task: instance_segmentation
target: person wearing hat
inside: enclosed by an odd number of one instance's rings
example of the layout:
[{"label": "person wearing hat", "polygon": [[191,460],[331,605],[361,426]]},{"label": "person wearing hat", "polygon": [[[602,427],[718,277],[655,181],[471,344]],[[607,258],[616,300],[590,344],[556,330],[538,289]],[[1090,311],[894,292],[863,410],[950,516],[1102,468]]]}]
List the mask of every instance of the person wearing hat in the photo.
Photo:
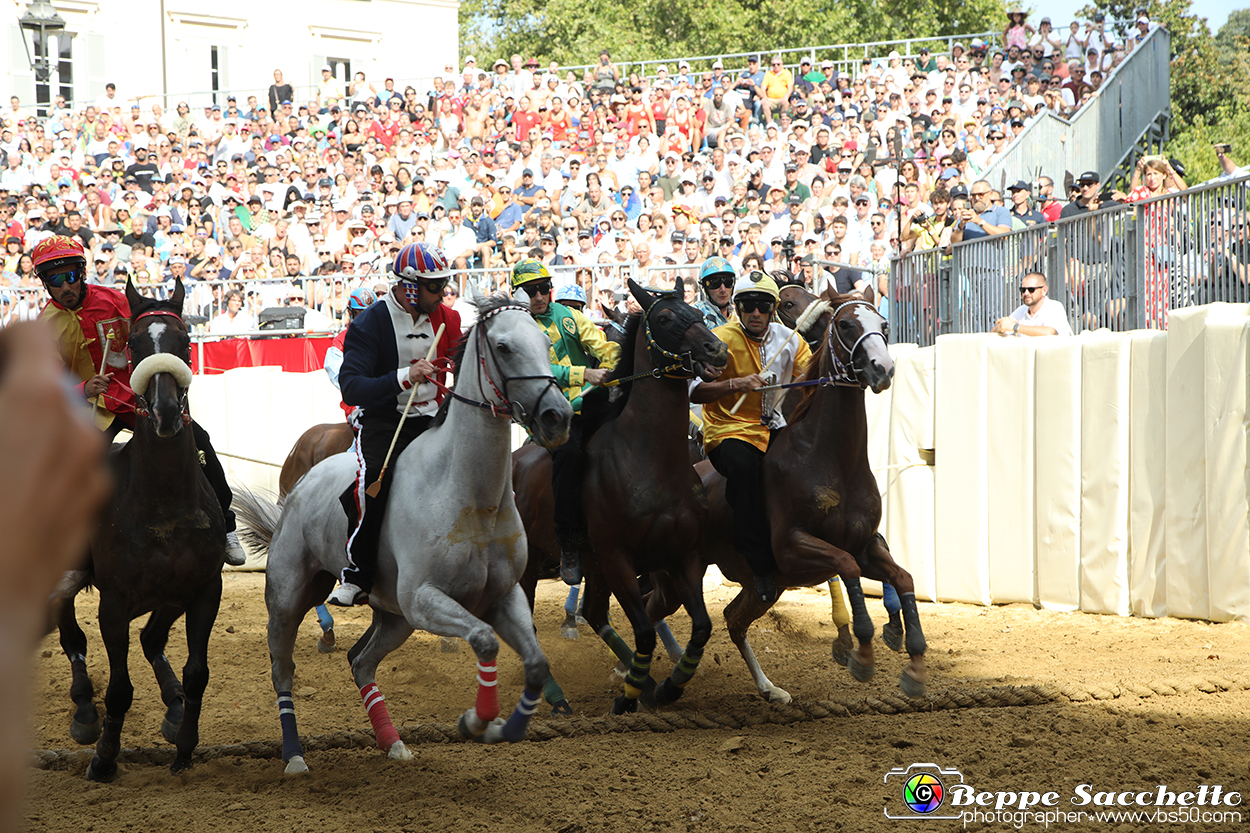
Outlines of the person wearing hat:
[{"label": "person wearing hat", "polygon": [[[734,510],[732,535],[734,548],[745,558],[754,575],[754,590],[762,603],[775,602],[777,591],[773,577],[775,567],[763,487],[763,459],[775,431],[786,425],[780,410],[783,391],[758,392],[758,388],[791,381],[805,371],[812,354],[804,338],[791,338],[793,332],[772,318],[779,300],[779,288],[773,279],[761,272],[752,272],[737,280],[732,295],[737,318],[712,331],[728,346],[729,362],[716,382],[695,382],[691,390],[691,402],[703,405],[704,447],[713,466],[726,478],[726,499]],[[745,400],[735,413],[731,413],[744,393]]]},{"label": "person wearing hat", "polygon": [[[442,302],[442,293],[452,275],[452,267],[440,248],[409,242],[395,258],[391,270],[392,285],[386,294],[355,316],[344,337],[338,377],[343,402],[359,409],[351,419],[357,431],[354,447],[360,466],[355,484],[345,493],[343,503],[353,517],[347,547],[349,563],[340,576],[341,584],[329,597],[329,603],[347,607],[365,602],[373,582],[381,526],[394,476],[377,480],[397,428],[403,423],[392,454],[397,455],[430,426],[446,390],[430,380],[445,384],[447,373],[425,358],[437,333],[443,329],[435,346],[436,360],[443,368],[460,336],[460,316]],[[375,481],[380,485],[376,495],[370,495],[367,490]],[[410,401],[410,393],[415,384],[416,392]]]},{"label": "person wearing hat", "polygon": [[[514,297],[529,306],[531,313],[551,342],[551,371],[574,410],[568,442],[549,451],[552,457],[552,481],[556,534],[561,550],[560,578],[573,587],[582,580],[581,555],[588,546],[586,521],[581,493],[583,469],[582,422],[583,387],[600,385],[616,366],[620,356],[620,345],[607,340],[600,329],[584,315],[552,300],[553,281],[545,264],[533,258],[526,258],[512,269],[510,283]],[[589,367],[592,356],[600,362],[597,368]]]},{"label": "person wearing hat", "polygon": [[1088,171],[1081,174],[1075,182],[1074,196],[1060,212],[1060,219],[1079,215],[1091,211],[1095,211],[1104,206],[1099,194],[1099,188],[1102,181],[1097,171]]},{"label": "person wearing hat", "polygon": [[1018,180],[1007,188],[1013,205],[1010,211],[1013,228],[1021,228],[1043,224],[1047,221],[1033,203],[1031,186],[1023,180]]},{"label": "person wearing hat", "polygon": [[762,114],[763,121],[767,124],[772,124],[774,111],[780,112],[784,111],[794,90],[794,76],[784,65],[779,53],[771,59],[769,70],[764,74],[760,87]]},{"label": "person wearing hat", "polygon": [[[131,319],[129,302],[122,293],[109,287],[88,284],[85,252],[78,238],[54,235],[34,246],[30,253],[36,272],[51,300],[38,316],[51,330],[65,366],[81,381],[78,390],[96,405],[91,412],[96,425],[111,441],[123,429],[134,430],[136,397],[130,387],[131,375],[127,349]],[[227,563],[239,567],[246,558],[235,533],[235,515],[230,509],[233,495],[207,433],[192,419],[190,426],[197,448],[202,452],[204,473],[220,503],[227,533],[223,546]]]}]

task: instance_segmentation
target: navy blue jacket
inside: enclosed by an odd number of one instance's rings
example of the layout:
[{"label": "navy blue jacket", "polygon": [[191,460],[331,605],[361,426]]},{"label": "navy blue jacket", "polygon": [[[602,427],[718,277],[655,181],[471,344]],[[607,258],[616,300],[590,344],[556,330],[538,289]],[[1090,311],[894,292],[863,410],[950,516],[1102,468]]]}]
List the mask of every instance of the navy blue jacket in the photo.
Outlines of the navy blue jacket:
[{"label": "navy blue jacket", "polygon": [[[344,355],[339,377],[343,402],[373,411],[396,411],[397,398],[403,389],[397,377],[399,362],[395,333],[387,304],[380,300],[358,314],[347,331],[343,351]],[[445,323],[446,327],[437,349],[437,358],[447,358],[460,336],[460,314],[440,303],[430,317],[433,329],[437,332],[439,325]],[[438,372],[437,377],[441,385],[446,383],[446,372]]]}]

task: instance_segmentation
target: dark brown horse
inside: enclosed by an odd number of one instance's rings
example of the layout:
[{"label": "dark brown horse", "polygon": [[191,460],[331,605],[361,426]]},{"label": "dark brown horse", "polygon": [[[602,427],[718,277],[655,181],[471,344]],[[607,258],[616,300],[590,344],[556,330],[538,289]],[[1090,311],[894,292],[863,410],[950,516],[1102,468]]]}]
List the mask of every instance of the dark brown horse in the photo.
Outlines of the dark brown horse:
[{"label": "dark brown horse", "polygon": [[317,463],[326,458],[351,449],[354,439],[351,427],[345,422],[314,425],[303,433],[292,448],[283,463],[279,479],[279,498],[284,497],[293,487],[297,481]]},{"label": "dark brown horse", "polygon": [[[674,702],[695,673],[712,628],[702,597],[703,568],[696,547],[707,516],[699,480],[690,464],[688,447],[689,403],[686,384],[690,378],[714,379],[727,362],[727,349],[702,322],[702,315],[683,301],[680,280],[673,295],[655,296],[631,280],[628,286],[644,312],[631,317],[621,363],[613,375],[617,379],[633,378],[597,428],[588,412],[584,498],[592,549],[582,558],[586,578],[583,616],[629,669],[623,693],[614,703],[613,713],[635,712],[639,694],[649,682],[649,669],[657,635],[640,591],[638,577],[661,572],[672,585],[672,597],[685,607],[693,622],[691,639],[670,677],[655,689],[657,703]],[[532,603],[534,584],[543,565],[560,555],[553,529],[550,456],[541,448],[525,446],[513,456],[518,508],[526,525],[530,562],[522,584]],[[633,627],[636,647],[632,651],[608,622],[609,592],[616,597]]]},{"label": "dark brown horse", "polygon": [[[884,539],[877,531],[881,516],[880,494],[868,460],[865,387],[879,393],[890,386],[894,364],[887,351],[888,327],[871,303],[848,296],[829,295],[832,306],[824,336],[803,381],[828,380],[812,387],[765,454],[764,475],[778,588],[813,585],[841,575],[851,601],[853,631],[860,648],[849,653],[849,667],[856,679],[867,680],[874,672],[873,625],[866,608],[860,581],[861,575],[893,585],[901,596],[906,648],[911,660],[899,680],[905,694],[922,695],[927,674],[924,663],[925,643],[917,612],[912,577],[892,559]],[[727,577],[750,586],[751,570],[730,543],[732,512],[724,498],[724,479],[707,465],[703,475],[711,510],[704,546],[705,561],[717,564]],[[743,590],[724,610],[731,637],[743,655],[761,695],[773,702],[789,702],[791,695],[771,683],[760,668],[747,639],[747,628],[771,607],[749,590]],[[662,580],[650,610],[653,616],[663,615],[675,607]]]},{"label": "dark brown horse", "polygon": [[[111,665],[102,734],[85,663],[86,637],[76,621],[72,595],[60,609],[61,644],[70,660],[73,677],[71,697],[77,707],[70,732],[81,744],[96,741],[96,754],[87,771],[90,780],[109,781],[115,777],[123,723],[134,697],[128,667],[129,622],[146,613],[151,614],[139,638],[145,656],[153,668],[167,710],[161,732],[178,750],[170,771],[176,773],[189,768],[198,739],[198,723],[209,674],[207,659],[209,637],[220,605],[225,548],[225,524],[218,500],[202,470],[186,404],[186,389],[191,379],[188,329],[181,317],[185,290],[179,281],[172,298],[165,302],[144,298],[128,282],[126,292],[131,311],[129,349],[138,411],[133,438],[110,455],[116,490],[91,541],[86,579],[99,589],[99,625]],[[180,682],[163,654],[172,624],[185,613],[188,656]]]}]

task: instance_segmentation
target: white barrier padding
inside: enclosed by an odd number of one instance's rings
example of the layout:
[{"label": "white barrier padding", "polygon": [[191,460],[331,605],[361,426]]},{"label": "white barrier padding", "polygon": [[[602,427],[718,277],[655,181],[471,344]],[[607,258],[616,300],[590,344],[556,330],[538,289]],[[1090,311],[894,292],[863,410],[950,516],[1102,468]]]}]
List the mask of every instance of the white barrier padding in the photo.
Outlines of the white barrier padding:
[{"label": "white barrier padding", "polygon": [[985,437],[990,485],[987,496],[988,541],[991,598],[994,603],[1033,602],[1035,586],[1034,565],[1034,449],[1036,427],[1034,421],[1035,354],[1038,339],[987,336],[987,429]]},{"label": "white barrier padding", "polygon": [[1121,335],[1104,330],[1082,335],[1081,398],[1081,516],[1080,539],[1080,609],[1085,612],[1124,615],[1130,614],[1129,543],[1129,425],[1130,353],[1128,341]]},{"label": "white barrier padding", "polygon": [[1250,618],[1250,526],[1247,515],[1250,504],[1250,472],[1247,468],[1247,374],[1250,370],[1250,319],[1242,317],[1218,321],[1211,317],[1207,321],[1205,343],[1205,412],[1207,544],[1210,606],[1208,617],[1216,621]]},{"label": "white barrier padding", "polygon": [[1165,563],[1164,559],[1166,464],[1165,458],[1167,389],[1163,381],[1166,377],[1167,333],[1155,330],[1140,330],[1126,335],[1130,348],[1129,450],[1128,466],[1130,479],[1129,551],[1130,561],[1130,603],[1133,616],[1162,617],[1167,615]]},{"label": "white barrier padding", "polygon": [[912,575],[918,599],[937,600],[934,540],[934,467],[926,464],[922,454],[933,450],[934,420],[935,346],[906,352],[896,352],[896,371],[892,387],[893,395],[889,426],[889,468],[879,480],[879,486],[887,493],[890,510],[883,530],[893,558]]},{"label": "white barrier padding", "polygon": [[1079,338],[1041,338],[1036,350],[1035,391],[1035,562],[1037,603],[1046,610],[1078,610],[1080,604],[1079,577],[1080,535],[1080,466],[1081,408],[1080,397],[1081,346]]},{"label": "white barrier padding", "polygon": [[1208,589],[1205,481],[1204,392],[1205,357],[1204,334],[1209,307],[1172,310],[1169,314],[1167,345],[1166,386],[1167,391],[1165,448],[1166,468],[1165,495],[1165,547],[1168,615],[1187,618],[1206,618],[1211,610]]},{"label": "white barrier padding", "polygon": [[987,462],[987,348],[991,335],[948,335],[937,338],[935,429],[935,517],[937,574],[936,589],[940,599],[990,605],[987,497],[990,486]]}]

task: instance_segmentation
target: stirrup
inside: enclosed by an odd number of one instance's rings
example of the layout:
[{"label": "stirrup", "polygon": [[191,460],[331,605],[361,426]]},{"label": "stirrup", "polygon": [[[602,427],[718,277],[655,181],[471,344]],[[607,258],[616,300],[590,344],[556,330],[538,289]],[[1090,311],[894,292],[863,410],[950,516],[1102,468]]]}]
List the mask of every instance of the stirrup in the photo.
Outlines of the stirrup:
[{"label": "stirrup", "polygon": [[355,584],[348,582],[340,585],[328,596],[327,603],[343,607],[349,607],[364,603],[368,598],[368,593]]},{"label": "stirrup", "polygon": [[241,545],[236,532],[231,530],[226,535],[225,563],[232,566],[242,566],[246,561],[247,556]]}]

